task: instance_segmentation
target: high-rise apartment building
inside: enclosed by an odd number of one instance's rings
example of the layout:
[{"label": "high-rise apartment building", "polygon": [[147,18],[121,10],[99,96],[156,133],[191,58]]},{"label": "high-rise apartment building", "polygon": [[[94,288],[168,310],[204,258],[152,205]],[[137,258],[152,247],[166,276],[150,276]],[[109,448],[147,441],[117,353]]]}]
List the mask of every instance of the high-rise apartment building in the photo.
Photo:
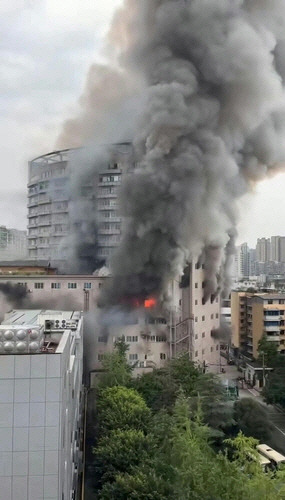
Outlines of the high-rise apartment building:
[{"label": "high-rise apartment building", "polygon": [[273,236],[271,237],[270,252],[270,258],[269,260],[276,262],[280,262],[280,236]]},{"label": "high-rise apartment building", "polygon": [[256,260],[259,262],[266,262],[270,260],[271,254],[271,243],[269,238],[260,238],[257,240],[256,251]]},{"label": "high-rise apartment building", "polygon": [[243,243],[243,244],[237,247],[236,250],[235,259],[234,261],[235,267],[234,271],[235,277],[239,278],[248,277],[250,274],[250,250],[247,243]]},{"label": "high-rise apartment building", "polygon": [[[108,260],[119,243],[121,232],[121,217],[118,211],[117,199],[122,177],[126,173],[134,169],[132,146],[126,143],[109,146],[109,156],[105,163],[103,161],[99,171],[89,172],[87,179],[80,181],[82,185],[78,186],[77,172],[73,164],[80,162],[80,156],[78,150],[67,150],[50,153],[32,160],[29,165],[28,198],[28,222],[29,258],[33,259],[64,260],[67,256],[68,238],[75,229],[75,225],[85,224],[90,218],[90,214],[96,214],[96,231],[96,255],[99,260]],[[87,225],[87,231],[93,231],[93,227]],[[88,236],[94,236],[89,234],[85,238],[88,247]],[[90,252],[95,253],[94,247],[90,247]],[[82,200],[88,202],[84,208]],[[74,218],[74,214],[76,211],[80,214]]]},{"label": "high-rise apartment building", "polygon": [[81,471],[81,452],[80,448],[82,423],[82,362],[83,358],[82,339],[82,319],[80,313],[63,311],[17,310],[6,315],[4,322],[0,326],[0,500],[58,500],[78,498],[78,477]]}]

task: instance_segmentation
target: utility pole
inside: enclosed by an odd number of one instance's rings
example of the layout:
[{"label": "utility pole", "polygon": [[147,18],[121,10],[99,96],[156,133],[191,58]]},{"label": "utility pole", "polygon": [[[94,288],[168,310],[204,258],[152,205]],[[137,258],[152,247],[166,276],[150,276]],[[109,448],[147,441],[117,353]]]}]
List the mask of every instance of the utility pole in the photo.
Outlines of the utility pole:
[{"label": "utility pole", "polygon": [[262,365],[263,381],[263,387],[265,387],[265,362],[264,351],[261,352],[262,356]]}]

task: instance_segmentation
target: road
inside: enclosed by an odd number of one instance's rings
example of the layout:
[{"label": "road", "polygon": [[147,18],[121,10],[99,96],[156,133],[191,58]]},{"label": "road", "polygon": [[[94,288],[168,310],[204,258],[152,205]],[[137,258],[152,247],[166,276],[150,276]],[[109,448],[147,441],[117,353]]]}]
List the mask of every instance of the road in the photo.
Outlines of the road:
[{"label": "road", "polygon": [[[266,404],[263,400],[260,394],[257,390],[245,387],[244,389],[239,389],[239,395],[240,399],[245,398],[251,398],[258,402],[262,406],[266,409],[268,416],[273,428],[272,435],[268,443],[265,443],[272,447],[285,455],[285,411],[280,410],[274,406]],[[241,375],[238,371],[235,365],[228,366],[224,358],[220,358],[222,359],[222,365],[225,371],[225,373],[219,375],[220,379],[224,381],[235,381]]]}]

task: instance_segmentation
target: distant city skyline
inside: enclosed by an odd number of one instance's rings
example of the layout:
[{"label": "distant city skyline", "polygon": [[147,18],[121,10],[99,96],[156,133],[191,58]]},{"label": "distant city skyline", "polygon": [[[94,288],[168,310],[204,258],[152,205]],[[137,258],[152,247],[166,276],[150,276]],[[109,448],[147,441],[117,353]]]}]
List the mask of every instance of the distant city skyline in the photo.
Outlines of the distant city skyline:
[{"label": "distant city skyline", "polygon": [[285,174],[281,173],[256,185],[254,193],[245,196],[239,203],[239,219],[237,244],[241,244],[246,241],[250,248],[255,248],[257,239],[264,237],[268,238],[276,235],[285,236]]}]

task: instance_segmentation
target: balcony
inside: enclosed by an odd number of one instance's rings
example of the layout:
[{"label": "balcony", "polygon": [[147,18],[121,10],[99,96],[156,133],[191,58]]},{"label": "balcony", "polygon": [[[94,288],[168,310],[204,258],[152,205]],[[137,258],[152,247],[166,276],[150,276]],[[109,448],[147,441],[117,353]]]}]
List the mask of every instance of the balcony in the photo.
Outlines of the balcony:
[{"label": "balcony", "polygon": [[98,234],[101,235],[120,235],[121,233],[122,232],[118,229],[99,229]]},{"label": "balcony", "polygon": [[264,317],[264,321],[280,321],[282,318],[283,317],[279,315],[269,316],[265,315]]},{"label": "balcony", "polygon": [[99,215],[99,221],[100,223],[109,222],[107,221],[111,222],[120,223],[121,221],[121,217],[102,217],[102,213],[104,212],[100,212]]},{"label": "balcony", "polygon": [[280,327],[280,325],[268,326],[264,325],[264,331],[267,332],[272,332],[279,331]]},{"label": "balcony", "polygon": [[51,201],[52,201],[50,197],[41,197],[43,198],[39,198],[38,205],[51,203]]},{"label": "balcony", "polygon": [[44,221],[38,222],[37,226],[41,227],[44,226],[50,226],[51,224],[51,220],[46,220],[48,221]]},{"label": "balcony", "polygon": [[117,198],[118,194],[116,193],[102,193],[97,195],[97,199],[112,199]]},{"label": "balcony", "polygon": [[272,335],[268,336],[267,334],[266,340],[270,342],[279,342],[280,340],[280,336],[278,335]]},{"label": "balcony", "polygon": [[47,210],[40,210],[39,208],[38,213],[38,215],[51,215],[52,213],[51,209]]}]

